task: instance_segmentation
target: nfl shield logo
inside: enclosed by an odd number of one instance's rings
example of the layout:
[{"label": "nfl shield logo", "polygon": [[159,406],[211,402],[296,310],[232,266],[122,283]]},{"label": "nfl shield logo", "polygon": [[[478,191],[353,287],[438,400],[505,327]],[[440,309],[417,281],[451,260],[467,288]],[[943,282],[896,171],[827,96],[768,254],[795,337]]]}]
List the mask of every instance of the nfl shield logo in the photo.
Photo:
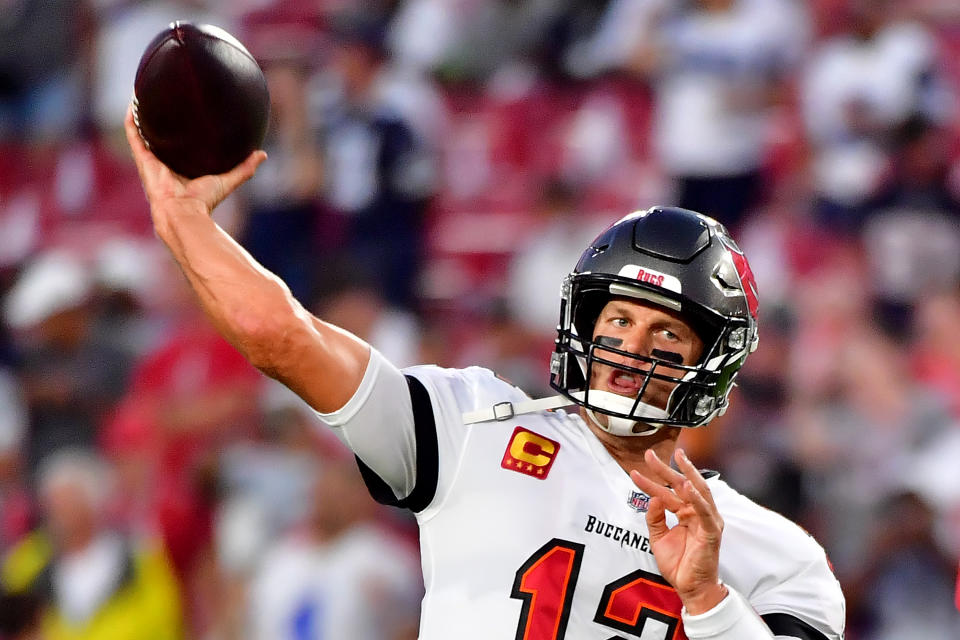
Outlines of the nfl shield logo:
[{"label": "nfl shield logo", "polygon": [[650,497],[645,493],[638,491],[632,491],[628,499],[628,505],[636,511],[639,512],[646,512],[649,505]]}]

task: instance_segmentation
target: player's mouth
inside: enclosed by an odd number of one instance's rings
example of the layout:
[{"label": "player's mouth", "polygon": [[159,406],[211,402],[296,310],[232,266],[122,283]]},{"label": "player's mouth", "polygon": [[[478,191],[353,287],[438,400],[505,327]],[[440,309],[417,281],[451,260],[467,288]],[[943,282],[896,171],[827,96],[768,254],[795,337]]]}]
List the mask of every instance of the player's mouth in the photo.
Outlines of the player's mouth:
[{"label": "player's mouth", "polygon": [[643,385],[643,376],[632,374],[616,370],[610,373],[607,383],[608,390],[619,395],[635,397],[637,393]]}]

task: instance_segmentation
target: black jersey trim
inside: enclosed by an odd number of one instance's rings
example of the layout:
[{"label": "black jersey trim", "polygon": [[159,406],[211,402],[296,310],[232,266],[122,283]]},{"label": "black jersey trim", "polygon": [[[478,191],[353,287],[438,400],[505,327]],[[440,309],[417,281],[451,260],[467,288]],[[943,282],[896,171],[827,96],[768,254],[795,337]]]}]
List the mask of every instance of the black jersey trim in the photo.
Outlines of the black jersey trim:
[{"label": "black jersey trim", "polygon": [[414,512],[420,512],[431,503],[436,493],[439,467],[438,442],[434,415],[429,393],[421,382],[412,376],[406,375],[411,401],[414,420],[416,451],[416,478],[413,491],[404,498],[398,499],[388,484],[358,457],[356,458],[359,469],[370,494],[378,503],[408,509]]},{"label": "black jersey trim", "polygon": [[828,640],[827,636],[822,633],[804,621],[792,615],[783,613],[773,613],[760,616],[771,631],[776,635],[788,636],[802,640]]}]

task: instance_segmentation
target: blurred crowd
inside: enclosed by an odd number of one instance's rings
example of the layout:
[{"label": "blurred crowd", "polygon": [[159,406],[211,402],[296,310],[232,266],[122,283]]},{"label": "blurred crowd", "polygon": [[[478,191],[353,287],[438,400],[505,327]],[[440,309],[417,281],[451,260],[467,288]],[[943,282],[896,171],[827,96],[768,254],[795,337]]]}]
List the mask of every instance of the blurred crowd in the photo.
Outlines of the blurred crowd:
[{"label": "blurred crowd", "polygon": [[559,311],[559,284],[588,242],[606,225],[633,209],[675,203],[713,215],[729,226],[751,259],[761,299],[761,346],[740,375],[729,412],[710,426],[681,436],[692,458],[763,504],[798,521],[824,544],[848,599],[848,640],[954,639],[960,636],[960,615],[952,605],[960,543],[960,7],[947,0],[0,0],[0,639],[415,639],[422,585],[410,515],[372,504],[352,461],[300,400],[250,367],[204,320],[180,274],[157,241],[121,128],[141,52],[172,19],[215,23],[241,38],[265,70],[272,101],[266,165],[214,215],[264,265],[282,277],[307,308],[373,343],[396,364],[485,365],[534,393],[548,393],[548,361]]}]

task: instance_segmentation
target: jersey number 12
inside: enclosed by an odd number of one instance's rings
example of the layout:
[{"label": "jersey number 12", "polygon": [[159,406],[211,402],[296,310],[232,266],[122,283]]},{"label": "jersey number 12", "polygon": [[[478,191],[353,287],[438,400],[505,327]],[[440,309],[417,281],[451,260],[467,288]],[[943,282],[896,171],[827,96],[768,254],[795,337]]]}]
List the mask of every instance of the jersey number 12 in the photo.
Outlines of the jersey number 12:
[{"label": "jersey number 12", "polygon": [[[517,571],[511,596],[523,601],[516,640],[564,640],[567,625],[585,546],[580,543],[554,538],[532,554]],[[681,601],[675,591],[661,576],[638,569],[608,584],[601,595],[594,622],[645,640],[687,640],[680,621]],[[627,640],[617,634],[608,640]]]}]

